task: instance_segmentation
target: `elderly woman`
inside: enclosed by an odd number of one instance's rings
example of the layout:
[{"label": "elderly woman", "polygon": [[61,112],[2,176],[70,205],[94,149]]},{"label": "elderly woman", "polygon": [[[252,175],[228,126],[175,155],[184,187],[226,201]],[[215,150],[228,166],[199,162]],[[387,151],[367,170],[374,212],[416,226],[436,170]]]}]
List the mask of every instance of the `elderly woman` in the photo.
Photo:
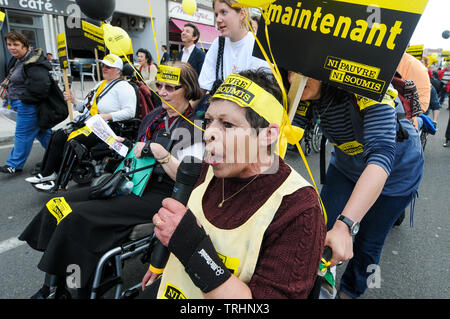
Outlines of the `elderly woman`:
[{"label": "elderly woman", "polygon": [[[70,193],[63,197],[52,198],[41,210],[27,227],[19,239],[26,241],[33,248],[44,253],[38,267],[47,274],[57,275],[63,282],[69,264],[79,265],[82,270],[81,287],[78,292],[78,298],[88,297],[90,286],[97,262],[105,252],[127,240],[134,226],[139,224],[150,223],[154,214],[158,211],[164,198],[170,196],[174,185],[175,174],[180,161],[184,155],[194,155],[201,159],[202,153],[196,155],[193,149],[203,149],[194,147],[194,128],[189,121],[194,121],[194,115],[188,101],[201,95],[195,70],[186,63],[176,62],[163,68],[156,84],[159,94],[164,100],[164,105],[154,110],[143,119],[138,135],[139,141],[134,148],[134,154],[138,159],[145,155],[154,157],[161,167],[155,167],[152,172],[148,169],[149,179],[143,192],[140,197],[134,194],[118,196],[105,200],[89,200],[89,191],[84,189]],[[49,293],[49,276],[46,276],[46,281],[42,289],[33,298],[46,298]],[[56,205],[61,211],[66,212],[65,208],[70,207],[70,212],[62,218],[56,216],[55,212],[51,209],[51,205]],[[168,74],[179,74],[178,78],[167,83],[164,76],[166,69]],[[202,145],[201,134],[195,134],[201,138],[198,144]],[[168,145],[172,139],[172,146]]]},{"label": "elderly woman", "polygon": [[[105,57],[101,62],[103,76],[104,80],[97,85],[87,96],[83,101],[78,101],[73,95],[71,91],[64,93],[66,100],[70,100],[74,106],[76,110],[83,113],[75,121],[77,126],[84,126],[84,122],[91,116],[98,114],[106,121],[115,122],[130,119],[135,117],[136,109],[136,94],[132,86],[127,82],[121,79],[121,73],[123,66],[122,60],[116,55],[110,54]],[[55,181],[63,158],[65,142],[72,138],[89,148],[103,142],[94,133],[86,134],[85,130],[81,129],[70,132],[71,127],[68,128],[58,130],[53,137],[49,146],[48,153],[41,169],[40,173],[35,176],[27,178],[26,181],[32,184],[37,190],[46,191],[52,190],[60,185],[55,185]]]},{"label": "elderly woman", "polygon": [[11,174],[22,171],[24,165],[31,151],[34,139],[36,139],[46,148],[50,138],[51,130],[43,130],[39,127],[36,107],[39,102],[48,96],[50,85],[50,79],[49,72],[52,68],[43,53],[42,49],[30,50],[29,40],[21,34],[15,31],[11,31],[5,35],[5,39],[7,48],[12,57],[7,68],[7,79],[2,83],[2,87],[6,87],[7,89],[5,97],[13,109],[17,110],[16,127],[14,141],[14,146],[10,153],[5,165],[0,167],[0,172]]},{"label": "elderly woman", "polygon": [[[281,94],[273,78],[263,71],[243,71],[237,75],[230,75],[217,90],[205,115],[205,126],[204,139],[207,153],[202,173],[186,207],[173,199],[164,199],[163,206],[153,218],[156,235],[171,253],[160,281],[157,298],[307,298],[312,288],[317,274],[321,253],[324,247],[325,227],[317,193],[298,173],[274,153],[273,147],[279,139],[281,128],[284,133],[286,116],[281,103]],[[157,278],[150,268],[143,278],[143,288]],[[149,291],[154,289],[146,288],[144,295]]]}]

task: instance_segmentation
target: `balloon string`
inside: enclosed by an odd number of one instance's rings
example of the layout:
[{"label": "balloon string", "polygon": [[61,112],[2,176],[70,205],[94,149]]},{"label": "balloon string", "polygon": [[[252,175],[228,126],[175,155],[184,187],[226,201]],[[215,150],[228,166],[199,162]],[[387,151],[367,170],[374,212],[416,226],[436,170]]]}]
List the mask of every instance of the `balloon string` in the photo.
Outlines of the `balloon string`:
[{"label": "balloon string", "polygon": [[205,131],[205,130],[194,123],[188,119],[186,117],[173,107],[167,102],[147,84],[138,70],[137,70],[119,45],[118,45],[114,47],[118,49],[119,49],[126,60],[141,80],[149,89],[152,92],[157,96],[168,106],[189,123],[198,129]]},{"label": "balloon string", "polygon": [[150,18],[152,27],[153,34],[155,46],[157,56],[157,60],[158,62],[160,61],[158,49],[158,45],[157,43],[155,29],[153,20],[153,16],[152,13],[150,0],[148,0],[149,10],[150,14]]},{"label": "balloon string", "polygon": [[[265,50],[256,36],[250,22],[249,21],[247,15],[246,16],[247,21],[251,31],[265,59],[268,63],[274,76],[278,83],[282,92],[283,98],[283,104],[285,107],[283,114],[285,120],[287,117],[287,121],[284,121],[280,130],[281,133],[283,130],[283,126],[288,125],[288,128],[292,126],[289,120],[286,110],[288,110],[287,99],[287,95],[283,84],[281,75],[277,66],[271,49],[269,36],[268,31],[268,24],[264,16],[263,12],[261,12],[263,18],[265,22],[265,33],[269,51],[273,61],[273,63],[271,63]],[[301,147],[297,140],[296,146],[308,172],[313,184],[317,194],[323,211],[325,225],[327,222],[327,214],[322,200],[313,176],[308,163]]]}]

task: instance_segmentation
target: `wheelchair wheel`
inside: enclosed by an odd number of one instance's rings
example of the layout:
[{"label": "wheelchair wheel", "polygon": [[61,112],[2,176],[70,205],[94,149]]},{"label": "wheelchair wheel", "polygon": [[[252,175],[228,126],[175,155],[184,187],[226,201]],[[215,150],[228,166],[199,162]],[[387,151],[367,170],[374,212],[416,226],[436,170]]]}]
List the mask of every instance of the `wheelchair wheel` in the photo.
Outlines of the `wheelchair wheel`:
[{"label": "wheelchair wheel", "polygon": [[319,153],[320,151],[321,141],[322,137],[322,133],[318,124],[315,124],[312,135],[312,150],[313,148],[314,152]]},{"label": "wheelchair wheel", "polygon": [[77,163],[73,169],[72,174],[72,178],[77,184],[81,185],[90,184],[93,179],[95,175],[95,170],[94,166],[90,163]]},{"label": "wheelchair wheel", "polygon": [[309,141],[305,141],[305,155],[308,156],[311,154],[312,150],[311,146],[311,142],[308,140]]}]

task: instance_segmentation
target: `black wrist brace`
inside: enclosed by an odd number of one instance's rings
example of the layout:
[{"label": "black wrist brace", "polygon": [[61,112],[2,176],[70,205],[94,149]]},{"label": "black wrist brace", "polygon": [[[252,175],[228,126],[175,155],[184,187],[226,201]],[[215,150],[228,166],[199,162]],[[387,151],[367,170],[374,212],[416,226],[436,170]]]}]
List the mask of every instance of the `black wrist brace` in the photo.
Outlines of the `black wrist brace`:
[{"label": "black wrist brace", "polygon": [[169,242],[168,247],[171,252],[178,258],[185,268],[185,270],[195,285],[205,293],[212,291],[226,281],[232,275],[225,266],[215,250],[211,240],[202,227],[198,227],[196,219],[192,212],[188,210],[180,222]]}]

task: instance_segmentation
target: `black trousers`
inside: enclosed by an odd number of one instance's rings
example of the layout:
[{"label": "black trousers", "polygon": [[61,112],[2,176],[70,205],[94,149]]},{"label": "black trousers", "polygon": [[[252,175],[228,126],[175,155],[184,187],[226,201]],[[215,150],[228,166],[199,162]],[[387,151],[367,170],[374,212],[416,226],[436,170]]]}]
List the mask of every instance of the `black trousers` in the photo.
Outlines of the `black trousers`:
[{"label": "black trousers", "polygon": [[[59,128],[54,134],[48,147],[46,159],[42,165],[41,170],[41,176],[48,176],[56,172],[57,173],[62,162],[64,153],[65,146],[67,142],[68,134],[63,130]],[[76,140],[87,147],[89,149],[101,142],[102,142],[93,132],[88,136],[81,134],[74,138]]]},{"label": "black trousers", "polygon": [[[109,250],[129,241],[129,235],[135,225],[152,222],[153,215],[160,209],[162,200],[170,195],[173,185],[167,185],[166,192],[161,191],[161,186],[155,192],[149,184],[150,190],[145,191],[142,197],[131,195],[114,197],[109,199],[95,200],[88,200],[89,188],[84,188],[66,193],[64,198],[73,211],[57,224],[57,220],[51,213],[45,204],[19,237],[20,240],[25,241],[33,248],[44,253],[38,265],[39,269],[49,274],[65,277],[68,273],[68,266],[77,264],[81,271],[81,288],[90,288],[96,266],[101,256]],[[147,271],[143,268],[142,275]]]}]

